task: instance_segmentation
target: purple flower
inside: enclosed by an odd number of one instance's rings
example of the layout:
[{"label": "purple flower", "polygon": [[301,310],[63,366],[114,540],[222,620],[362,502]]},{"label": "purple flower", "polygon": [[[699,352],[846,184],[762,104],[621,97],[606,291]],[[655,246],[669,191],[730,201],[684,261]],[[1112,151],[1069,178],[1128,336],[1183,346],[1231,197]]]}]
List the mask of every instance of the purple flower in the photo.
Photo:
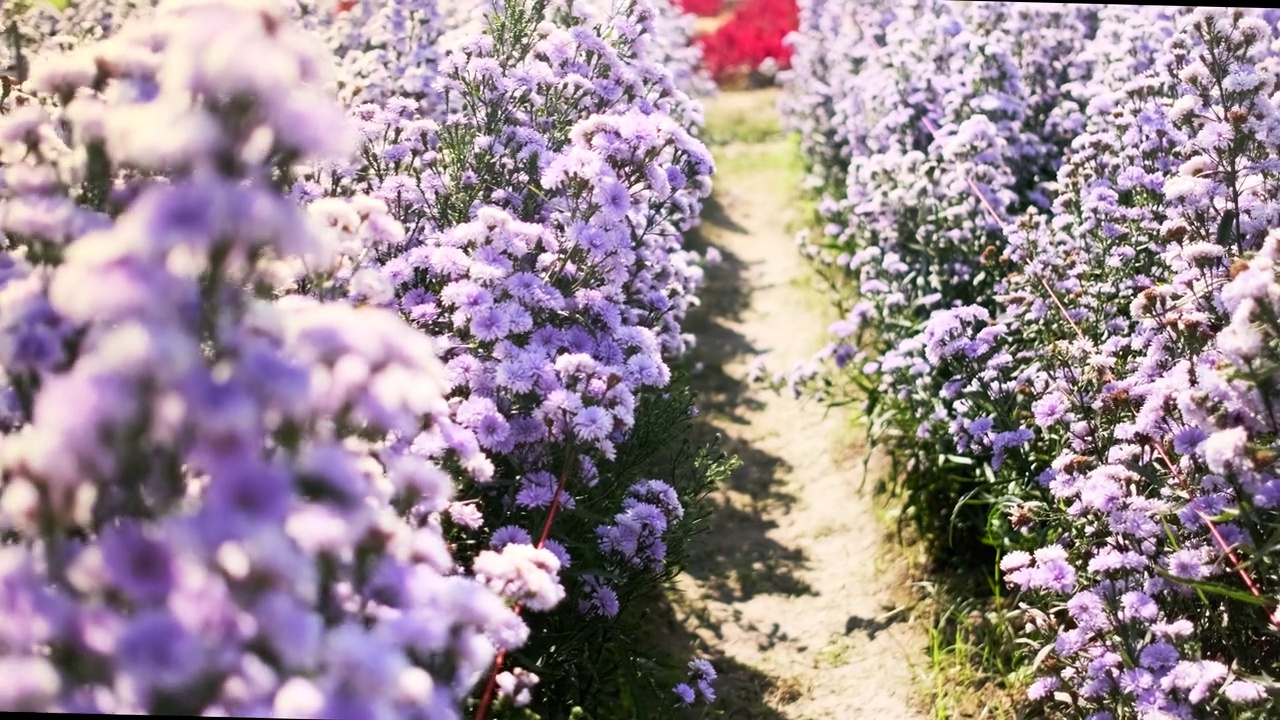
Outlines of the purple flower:
[{"label": "purple flower", "polygon": [[1206,575],[1203,560],[1203,553],[1193,550],[1184,548],[1173,553],[1168,560],[1168,569],[1175,576],[1192,580],[1199,580]]},{"label": "purple flower", "polygon": [[1070,616],[1080,627],[1090,630],[1099,630],[1104,629],[1109,621],[1108,615],[1103,602],[1096,593],[1087,590],[1078,593],[1067,602],[1067,609]]},{"label": "purple flower", "polygon": [[1038,426],[1044,428],[1050,427],[1065,416],[1068,408],[1065,396],[1055,392],[1047,395],[1035,401],[1032,405],[1035,421]]},{"label": "purple flower", "polygon": [[1040,700],[1048,696],[1055,690],[1061,686],[1061,682],[1057,677],[1047,676],[1038,679],[1031,684],[1027,691],[1027,698],[1033,701]]},{"label": "purple flower", "polygon": [[616,591],[596,575],[583,575],[583,584],[586,597],[580,604],[580,611],[589,614],[597,614],[606,618],[611,618],[616,616],[619,610],[619,603]]},{"label": "purple flower", "polygon": [[149,537],[144,528],[133,522],[126,521],[105,530],[100,541],[105,569],[111,583],[134,602],[140,604],[158,604],[166,598],[174,583],[175,563],[170,551],[159,542]]},{"label": "purple flower", "polygon": [[1192,453],[1208,436],[1201,428],[1193,426],[1187,426],[1178,431],[1174,436],[1174,451],[1183,455]]},{"label": "purple flower", "polygon": [[976,438],[982,438],[990,431],[995,422],[989,417],[981,417],[969,423],[966,428],[966,432],[970,435]]},{"label": "purple flower", "polygon": [[50,712],[63,683],[55,666],[44,657],[15,657],[0,657],[0,671],[6,672],[10,679],[0,691],[0,707],[9,712]]},{"label": "purple flower", "polygon": [[500,550],[508,544],[531,544],[532,540],[528,532],[518,527],[509,525],[498,528],[493,534],[490,541],[490,547],[496,550]]},{"label": "purple flower", "polygon": [[0,626],[0,642],[11,648],[34,648],[53,640],[68,630],[73,618],[71,605],[66,598],[47,587],[29,559],[17,547],[0,548],[0,613],[11,620]]},{"label": "purple flower", "polygon": [[128,623],[117,647],[116,656],[121,667],[143,686],[168,691],[176,690],[189,684],[197,678],[203,667],[203,648],[170,613],[163,611],[144,611]]},{"label": "purple flower", "polygon": [[710,681],[716,680],[717,674],[713,665],[705,659],[701,658],[697,658],[689,662],[688,667],[693,676]]},{"label": "purple flower", "polygon": [[1206,464],[1213,473],[1225,473],[1236,467],[1244,458],[1245,446],[1248,438],[1246,431],[1242,428],[1233,428],[1216,432],[1203,441],[1201,449]]},{"label": "purple flower", "polygon": [[1156,620],[1159,615],[1159,607],[1151,597],[1145,593],[1137,591],[1130,591],[1120,597],[1121,616],[1123,619],[1150,622]]},{"label": "purple flower", "polygon": [[548,539],[543,542],[542,547],[554,555],[560,563],[561,569],[570,567],[571,563],[571,558],[566,548],[558,541],[552,539]]},{"label": "purple flower", "polygon": [[1069,593],[1076,588],[1076,573],[1073,567],[1065,561],[1057,560],[1037,563],[1031,586],[1061,594]]},{"label": "purple flower", "polygon": [[599,199],[602,206],[615,216],[622,216],[628,211],[631,199],[629,191],[622,183],[614,181],[604,183],[600,191]]},{"label": "purple flower", "polygon": [[573,427],[576,434],[579,438],[589,441],[597,441],[604,440],[613,429],[614,420],[612,415],[602,407],[593,405],[584,408],[576,413],[573,418]]},{"label": "purple flower", "polygon": [[716,695],[710,680],[706,679],[697,680],[696,686],[699,693],[705,702],[710,703],[714,703],[716,699]]},{"label": "purple flower", "polygon": [[453,503],[448,506],[449,516],[453,521],[461,526],[471,530],[476,530],[483,526],[484,522],[484,516],[474,504],[468,503]]},{"label": "purple flower", "polygon": [[1150,644],[1143,648],[1139,655],[1139,661],[1142,667],[1155,671],[1166,670],[1176,665],[1181,658],[1176,648],[1163,640]]},{"label": "purple flower", "polygon": [[1001,560],[1000,565],[1001,570],[1005,572],[1012,572],[1026,567],[1032,564],[1033,559],[1030,553],[1023,551],[1011,551],[1004,556]]},{"label": "purple flower", "polygon": [[280,657],[286,668],[302,670],[313,667],[319,658],[324,627],[322,617],[283,593],[268,593],[257,602],[253,611],[260,633]]},{"label": "purple flower", "polygon": [[516,502],[519,506],[531,509],[551,506],[554,499],[558,483],[557,478],[544,470],[521,477],[520,488],[516,496]]},{"label": "purple flower", "polygon": [[239,520],[247,522],[281,522],[290,508],[292,487],[290,477],[278,468],[267,466],[245,459],[235,459],[221,465],[211,478],[206,495],[206,510],[212,516],[229,520]]}]

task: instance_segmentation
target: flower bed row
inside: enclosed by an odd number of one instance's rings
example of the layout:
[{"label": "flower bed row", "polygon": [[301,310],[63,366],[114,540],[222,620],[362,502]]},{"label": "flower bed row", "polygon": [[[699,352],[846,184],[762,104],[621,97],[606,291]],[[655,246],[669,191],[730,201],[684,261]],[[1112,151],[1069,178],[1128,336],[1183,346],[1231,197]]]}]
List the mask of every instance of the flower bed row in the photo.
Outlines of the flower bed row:
[{"label": "flower bed row", "polygon": [[[712,160],[700,141],[697,62],[682,15],[663,2],[559,3],[536,0],[440,8],[432,0],[362,1],[340,8],[326,0],[71,0],[65,9],[6,4],[0,118],[0,663],[7,671],[0,709],[315,717],[515,717],[519,706],[558,716],[575,707],[620,708],[618,658],[632,659],[627,609],[674,578],[701,517],[701,498],[732,464],[709,448],[681,446],[693,399],[673,368],[692,341],[680,327],[701,283],[701,259],[681,244],[711,186]],[[666,708],[713,698],[714,670],[703,662],[641,673]]]},{"label": "flower bed row", "polygon": [[1280,276],[1275,257],[1280,244],[1280,118],[1272,99],[1280,86],[1280,43],[1274,11],[926,2],[908,4],[804,3],[786,111],[810,167],[809,183],[819,200],[820,232],[801,239],[844,314],[825,352],[782,382],[833,403],[863,402],[871,434],[897,462],[887,481],[941,564],[972,569],[999,563],[1003,583],[1014,589],[1019,671],[1035,675],[1027,700],[1052,718],[1263,718],[1280,712],[1275,670],[1280,654],[1280,554],[1275,539],[1280,503],[1276,403],[1280,401]]}]

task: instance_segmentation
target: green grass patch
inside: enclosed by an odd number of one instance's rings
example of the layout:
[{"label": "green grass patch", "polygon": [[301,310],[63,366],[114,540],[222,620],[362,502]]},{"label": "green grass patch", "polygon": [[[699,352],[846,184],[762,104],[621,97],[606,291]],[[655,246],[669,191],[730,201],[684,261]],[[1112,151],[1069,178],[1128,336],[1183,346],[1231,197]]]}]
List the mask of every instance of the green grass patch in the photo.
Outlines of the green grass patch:
[{"label": "green grass patch", "polygon": [[58,9],[63,9],[69,5],[71,0],[17,0],[15,7],[21,11],[38,4],[43,4],[50,5]]},{"label": "green grass patch", "polygon": [[[707,104],[706,121],[702,139],[709,147],[738,143],[761,143],[781,139],[785,136],[775,107],[780,94],[776,88],[757,90],[723,91],[715,102]],[[798,153],[794,162],[799,163]]]},{"label": "green grass patch", "polygon": [[1031,678],[1025,670],[1029,667],[1028,648],[1018,640],[1019,629],[1026,620],[1006,597],[976,599],[966,590],[967,578],[941,578],[934,581],[923,603],[931,618],[929,630],[929,655],[932,680],[930,689],[934,716],[940,720],[954,718],[1004,720],[1019,718],[1019,706]]}]

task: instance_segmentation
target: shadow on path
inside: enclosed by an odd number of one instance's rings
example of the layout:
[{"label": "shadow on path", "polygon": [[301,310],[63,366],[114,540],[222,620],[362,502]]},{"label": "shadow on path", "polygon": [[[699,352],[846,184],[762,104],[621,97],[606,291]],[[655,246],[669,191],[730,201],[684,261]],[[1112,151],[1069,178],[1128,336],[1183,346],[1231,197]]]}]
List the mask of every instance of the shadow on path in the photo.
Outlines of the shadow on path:
[{"label": "shadow on path", "polygon": [[[709,715],[701,715],[695,710],[688,713],[689,718],[715,717],[721,720],[790,720],[774,708],[794,702],[801,697],[801,690],[796,683],[772,675],[731,658],[715,642],[707,644],[693,632],[693,628],[706,627],[711,618],[697,608],[686,608],[684,604],[664,601],[653,605],[650,618],[656,634],[660,634],[662,642],[681,648],[696,647],[698,656],[710,660],[719,675],[714,684],[719,700]],[[667,718],[654,718],[651,720],[670,720]]]},{"label": "shadow on path", "polygon": [[[709,499],[713,506],[706,531],[691,542],[687,573],[696,581],[704,598],[730,604],[764,594],[795,596],[814,593],[800,577],[809,564],[804,551],[781,544],[767,535],[778,525],[765,516],[788,510],[797,499],[783,488],[783,479],[791,468],[782,458],[763,450],[748,439],[726,436],[725,429],[734,426],[744,431],[750,424],[749,415],[765,407],[753,391],[742,369],[747,359],[758,356],[760,350],[732,327],[741,323],[752,299],[751,266],[723,246],[715,244],[722,261],[707,268],[701,306],[688,315],[684,328],[699,339],[688,360],[700,413],[690,440],[701,445],[719,438],[722,450],[741,459],[742,464]],[[763,651],[789,639],[776,623],[771,627],[754,626],[735,612],[731,617],[715,617],[700,602],[675,599],[652,608],[665,637],[675,647],[693,646],[717,668],[716,690],[721,700],[715,711],[722,720],[788,720],[776,708],[798,701],[802,691],[795,680],[775,676],[729,657],[715,640],[724,640],[723,623],[732,622],[745,629]],[[703,251],[713,246],[706,236],[727,233],[746,235],[749,231],[737,222],[715,194],[704,206],[703,232],[693,231],[687,241],[691,248]],[[695,634],[695,628],[706,631],[714,638],[709,642]]]},{"label": "shadow on path", "polygon": [[673,593],[652,612],[653,627],[666,630],[651,640],[710,658],[718,670],[716,707],[693,709],[696,717],[736,720],[815,720],[819,718],[924,718],[912,709],[912,677],[902,651],[908,619],[894,598],[897,570],[881,566],[872,500],[852,488],[858,460],[870,465],[870,456],[843,443],[847,418],[818,411],[751,382],[755,360],[767,354],[773,362],[803,361],[807,347],[825,342],[828,308],[814,308],[806,265],[793,246],[791,228],[806,216],[804,202],[795,196],[804,172],[793,143],[768,122],[777,94],[725,93],[708,110],[708,136],[716,136],[717,188],[705,206],[701,228],[686,239],[692,250],[715,250],[721,261],[706,267],[700,306],[689,313],[683,328],[698,340],[684,364],[700,410],[688,439],[696,445],[714,443],[743,463],[711,494],[703,531],[687,545],[687,563]]},{"label": "shadow on path", "polygon": [[[701,219],[704,224],[726,230],[736,234],[744,235],[748,233],[747,229],[732,219],[718,196],[714,194],[710,197],[703,204]],[[700,237],[689,238],[691,243],[700,250],[708,244]]]},{"label": "shadow on path", "polygon": [[[784,546],[766,535],[777,525],[764,517],[766,510],[788,510],[796,498],[784,489],[782,479],[791,467],[781,458],[758,448],[747,439],[724,437],[723,448],[742,459],[742,466],[732,474],[725,486],[711,496],[716,508],[710,520],[710,529],[693,544],[688,573],[700,582],[710,597],[727,603],[746,600],[761,593],[796,595],[813,592],[798,576],[807,566],[807,558],[800,550]],[[761,409],[764,404],[753,396],[748,379],[725,369],[758,355],[760,350],[729,325],[740,323],[751,301],[752,287],[746,263],[724,247],[717,247],[723,260],[708,268],[702,306],[690,315],[685,326],[699,339],[690,359],[697,369],[692,378],[701,415],[696,425],[697,441],[708,441],[721,434],[725,424],[747,425],[746,413]],[[696,233],[689,240],[691,247],[701,250],[710,245],[704,234]],[[739,227],[730,216],[724,216],[722,228]],[[722,214],[724,206],[713,204]]]}]

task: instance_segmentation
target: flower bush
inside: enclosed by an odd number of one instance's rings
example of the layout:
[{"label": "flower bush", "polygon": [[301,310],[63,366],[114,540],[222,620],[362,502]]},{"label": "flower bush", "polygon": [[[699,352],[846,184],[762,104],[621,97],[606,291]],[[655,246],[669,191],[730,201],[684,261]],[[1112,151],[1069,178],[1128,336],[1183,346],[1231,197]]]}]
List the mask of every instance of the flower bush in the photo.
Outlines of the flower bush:
[{"label": "flower bush", "polygon": [[727,21],[712,32],[698,37],[697,41],[702,50],[705,64],[712,77],[721,82],[745,75],[754,75],[771,80],[778,71],[789,67],[791,51],[783,39],[797,27],[797,8],[794,0],[744,0],[735,6],[732,14]]},{"label": "flower bush", "polygon": [[900,460],[893,483],[938,554],[989,562],[984,546],[997,553],[1004,582],[1018,592],[1023,668],[1037,675],[1027,698],[1049,716],[1113,720],[1120,718],[1268,717],[1275,714],[1276,608],[1274,436],[1270,331],[1276,220],[1275,16],[1245,10],[1108,7],[1050,11],[996,3],[928,4],[885,11],[882,22],[856,25],[817,6],[802,11],[814,37],[852,36],[861,46],[846,65],[818,59],[816,41],[799,36],[789,108],[810,152],[811,184],[824,194],[822,238],[802,240],[847,312],[826,352],[791,378],[794,388],[838,402],[867,402],[872,434]]},{"label": "flower bush", "polygon": [[[307,716],[492,717],[525,705],[545,713],[609,700],[610,687],[582,682],[604,646],[624,655],[627,609],[674,578],[699,519],[701,497],[733,464],[713,450],[679,445],[694,405],[672,366],[692,341],[680,328],[701,281],[700,259],[681,246],[710,188],[711,158],[698,140],[700,77],[678,12],[644,0],[618,8],[533,2],[442,12],[429,0],[349,4],[252,0],[82,0],[62,9],[9,7],[0,116],[0,364],[4,442],[0,465],[5,630],[0,655],[21,681],[0,696],[3,709]],[[682,667],[647,678],[670,708],[682,702],[670,690]]]},{"label": "flower bush", "polygon": [[[793,83],[787,112],[801,130],[817,134],[802,147],[816,149],[808,183],[823,195],[817,206],[821,236],[801,243],[835,291],[844,319],[831,328],[837,339],[818,361],[790,379],[797,390],[816,392],[834,402],[865,393],[871,427],[902,467],[889,478],[910,499],[911,517],[927,538],[949,538],[959,526],[959,546],[978,546],[957,555],[938,545],[939,556],[963,562],[972,554],[983,567],[990,561],[982,553],[991,505],[988,477],[971,458],[1018,465],[1026,435],[1009,412],[1027,378],[1020,376],[1021,363],[997,341],[1007,332],[990,300],[997,291],[1004,219],[1049,206],[1046,186],[1065,144],[1060,128],[1081,122],[1081,111],[1070,84],[1048,89],[1031,69],[1057,66],[1065,78],[1083,73],[1081,57],[1090,18],[1079,11],[1048,11],[1010,6],[1002,19],[997,7],[929,2],[910,13],[895,7],[880,22],[828,28],[829,42],[859,47],[861,70],[852,76],[813,81],[827,97],[802,94]],[[816,51],[798,52],[798,69],[816,67]],[[868,25],[882,28],[878,34],[862,37]],[[1037,35],[1038,22],[1052,29]],[[835,370],[820,374],[821,362]]]},{"label": "flower bush", "polygon": [[[120,712],[335,714],[394,712],[448,717],[500,644],[520,643],[528,628],[478,580],[457,574],[440,526],[407,522],[409,507],[438,513],[453,491],[439,464],[480,455],[474,440],[450,419],[434,344],[388,311],[273,292],[294,257],[321,269],[336,260],[344,239],[283,196],[273,178],[286,160],[336,152],[353,135],[320,131],[342,120],[338,106],[320,104],[304,83],[324,65],[276,11],[193,2],[171,3],[79,57],[36,68],[26,85],[57,100],[14,94],[3,120],[7,424],[4,463],[6,661],[19,681],[5,696],[6,708]],[[280,75],[303,82],[238,75],[212,63],[232,48],[277,58]],[[354,234],[386,217],[384,206],[356,200]],[[178,129],[166,144],[139,137],[139,129],[162,118]],[[132,56],[127,72],[109,60]],[[413,439],[447,438],[434,446]]]},{"label": "flower bush", "polygon": [[[459,423],[472,429],[497,466],[494,481],[471,486],[449,515],[457,546],[477,550],[513,539],[547,545],[575,569],[585,601],[546,623],[567,629],[581,624],[577,613],[616,616],[620,589],[624,601],[667,579],[665,538],[684,534],[678,515],[662,520],[658,534],[642,544],[631,522],[613,528],[627,537],[602,534],[609,526],[580,527],[567,512],[597,517],[656,510],[652,504],[630,507],[635,488],[658,482],[679,511],[684,502],[668,484],[635,475],[645,454],[678,435],[689,398],[660,393],[672,381],[666,358],[680,355],[689,342],[679,325],[702,275],[696,257],[681,248],[682,232],[695,223],[712,165],[705,149],[676,119],[700,124],[698,108],[663,68],[671,56],[668,48],[645,42],[659,17],[648,6],[636,5],[637,23],[629,28],[614,19],[615,43],[606,43],[600,15],[534,4],[527,9],[508,8],[485,34],[459,48],[442,70],[440,120],[419,119],[409,103],[355,108],[367,144],[360,163],[340,168],[317,168],[296,187],[302,199],[361,191],[385,200],[410,232],[403,252],[369,256],[368,277],[383,302],[397,305],[421,330],[450,341],[445,356]],[[577,653],[551,630],[539,633],[559,659],[533,656],[538,664],[574,667]],[[662,418],[666,437],[622,447],[650,418]]]}]

